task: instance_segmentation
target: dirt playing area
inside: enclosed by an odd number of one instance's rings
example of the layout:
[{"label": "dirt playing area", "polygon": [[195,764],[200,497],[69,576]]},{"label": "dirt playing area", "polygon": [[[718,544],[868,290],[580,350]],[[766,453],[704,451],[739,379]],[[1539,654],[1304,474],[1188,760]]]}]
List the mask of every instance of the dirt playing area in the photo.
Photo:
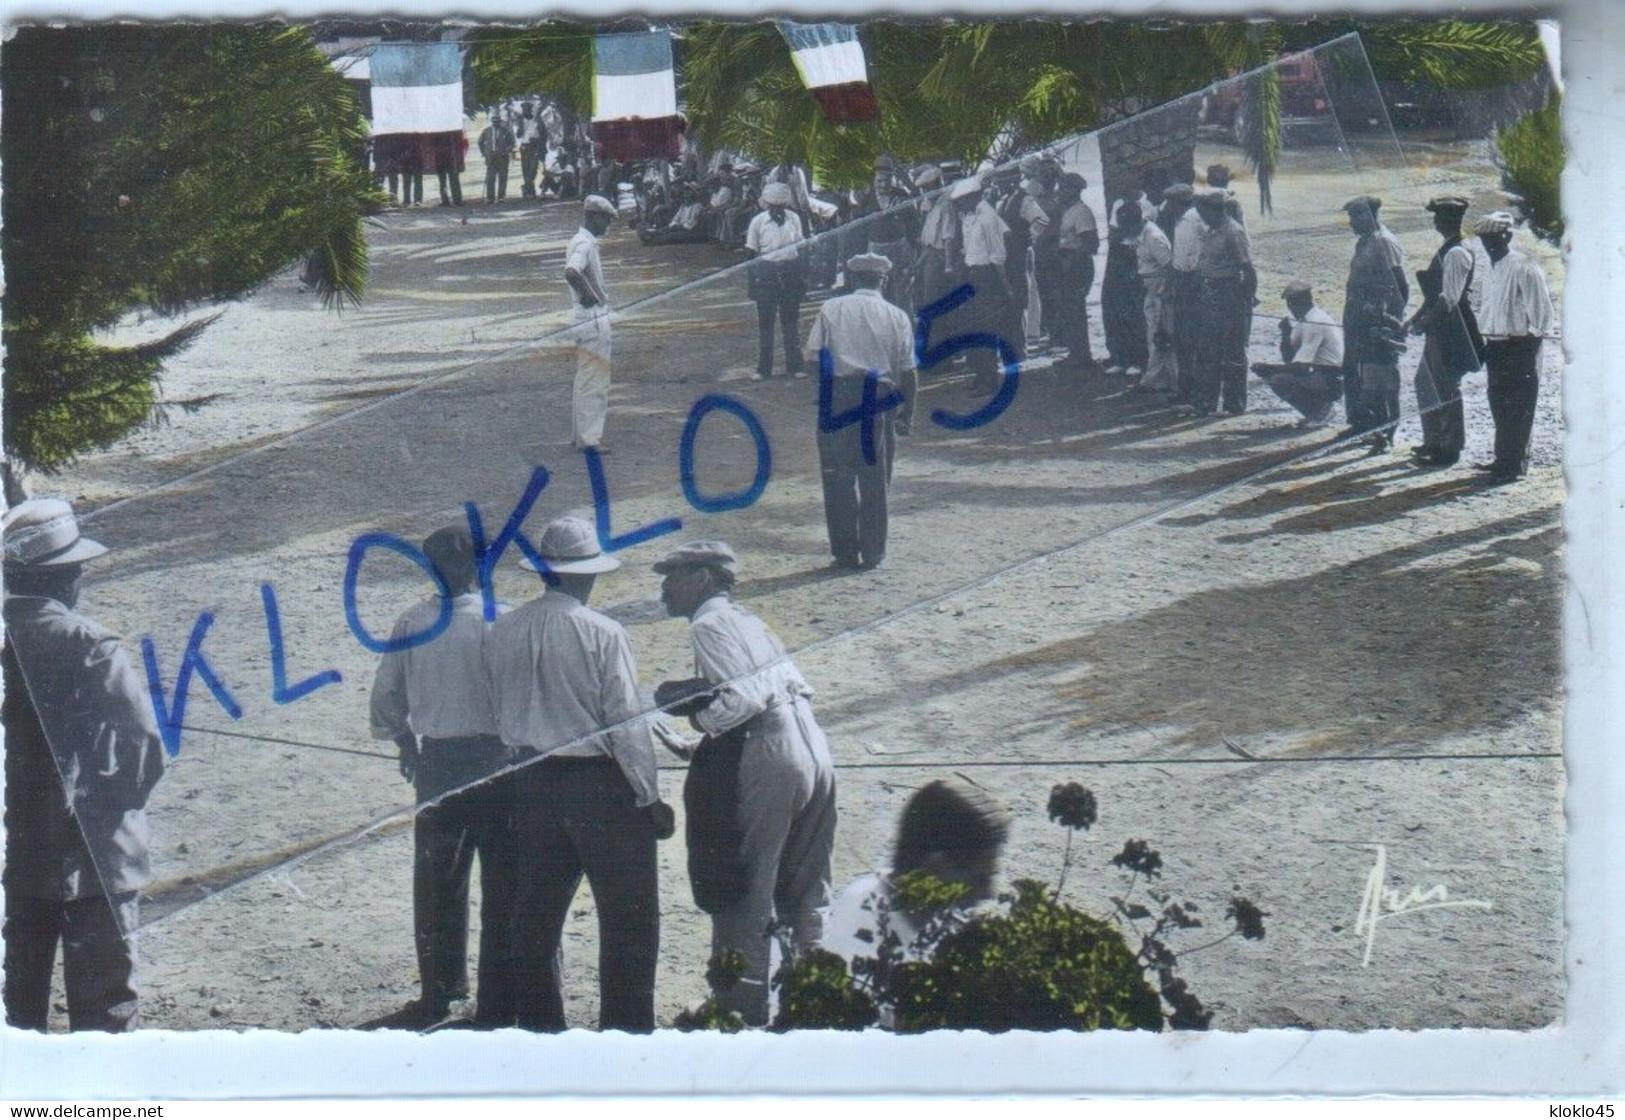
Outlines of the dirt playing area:
[{"label": "dirt playing area", "polygon": [[[683,529],[625,549],[593,601],[628,626],[645,686],[691,671],[685,623],[663,617],[650,564],[678,539],[721,537],[740,555],[739,598],[776,628],[810,682],[840,770],[836,885],[885,862],[899,807],[920,783],[954,773],[1003,797],[1016,821],[1002,876],[1057,879],[1066,835],[1043,814],[1051,784],[1079,780],[1098,794],[1101,818],[1074,856],[1065,897],[1105,915],[1126,882],[1107,862],[1129,838],[1150,840],[1166,861],[1162,885],[1209,919],[1184,945],[1216,939],[1231,894],[1247,895],[1268,913],[1263,943],[1231,940],[1180,962],[1219,1028],[1541,1027],[1563,1011],[1561,347],[1546,344],[1531,473],[1512,487],[1486,488],[1468,464],[1488,458],[1492,431],[1481,374],[1465,381],[1470,442],[1457,469],[1417,471],[1402,450],[1420,440],[1410,379],[1421,344],[1403,359],[1405,413],[1396,453],[1379,457],[1293,424],[1298,416],[1253,377],[1244,416],[1200,420],[1034,361],[1009,411],[984,428],[950,431],[925,417],[976,408],[962,370],[926,374],[921,418],[898,458],[887,559],[876,572],[830,573],[815,453],[817,379],[753,381],[756,318],[739,273],[683,287],[738,261],[715,246],[644,247],[620,224],[603,243],[606,285],[617,308],[606,480],[615,535],[677,516]],[[165,375],[169,420],[34,486],[97,510],[86,530],[115,550],[88,575],[83,608],[135,643],[150,636],[170,688],[199,612],[214,613],[203,650],[244,713],[234,722],[194,679],[181,751],[152,800],[155,883],[142,940],[145,1025],[170,1029],[351,1027],[395,1010],[418,990],[411,934],[411,795],[386,744],[367,738],[367,698],[376,661],[347,625],[342,589],[352,541],[378,530],[416,541],[475,502],[494,536],[539,464],[550,477],[525,527],[595,505],[583,458],[569,450],[571,355],[557,336],[568,306],[561,265],[578,204],[509,202],[390,210],[372,233],[372,286],[363,308],[324,313],[290,273],[234,306]],[[1438,245],[1422,203],[1437,192],[1466,193],[1476,214],[1505,205],[1485,144],[1431,144],[1407,149],[1408,171],[1380,170],[1330,150],[1289,151],[1266,217],[1248,179],[1239,182],[1261,276],[1251,358],[1274,361],[1282,283],[1300,276],[1337,315],[1352,239],[1336,207],[1354,192],[1377,193],[1414,271]],[[727,394],[759,416],[771,442],[770,484],[748,509],[703,515],[684,499],[677,448],[691,406],[706,393]],[[661,1022],[703,995],[710,925],[688,893],[681,832],[662,846]],[[702,428],[696,485],[709,496],[743,490],[758,462],[740,423],[714,414]],[[359,578],[358,616],[380,635],[427,586],[412,565],[373,551]],[[572,1024],[596,1023],[596,926],[585,887],[567,928],[565,969]],[[343,679],[291,704],[274,703],[261,584],[276,594],[293,680],[333,667]],[[496,576],[501,598],[523,602],[542,586],[508,557]],[[1373,930],[1358,919],[1377,860],[1392,906]],[[1561,298],[1561,260],[1521,232],[1515,245],[1541,260]],[[662,793],[681,810],[681,765],[666,757]],[[1410,893],[1467,904],[1402,913]],[[1196,162],[1241,162],[1235,149],[1201,149]],[[466,199],[481,197],[477,159],[463,178]]]}]

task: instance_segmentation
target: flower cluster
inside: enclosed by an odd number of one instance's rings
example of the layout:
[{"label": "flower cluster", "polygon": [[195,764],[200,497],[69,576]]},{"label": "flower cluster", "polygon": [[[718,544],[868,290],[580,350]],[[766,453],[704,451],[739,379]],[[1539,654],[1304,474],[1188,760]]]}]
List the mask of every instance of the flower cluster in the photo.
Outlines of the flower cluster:
[{"label": "flower cluster", "polygon": [[1226,917],[1234,921],[1238,932],[1246,940],[1262,940],[1265,934],[1263,920],[1268,914],[1247,898],[1234,895],[1226,912]]},{"label": "flower cluster", "polygon": [[1097,799],[1092,791],[1076,782],[1055,785],[1052,789],[1047,806],[1048,816],[1050,820],[1072,830],[1087,830],[1097,821]]},{"label": "flower cluster", "polygon": [[1109,861],[1114,865],[1141,874],[1148,878],[1160,878],[1162,863],[1160,853],[1143,840],[1128,840],[1121,852]]}]

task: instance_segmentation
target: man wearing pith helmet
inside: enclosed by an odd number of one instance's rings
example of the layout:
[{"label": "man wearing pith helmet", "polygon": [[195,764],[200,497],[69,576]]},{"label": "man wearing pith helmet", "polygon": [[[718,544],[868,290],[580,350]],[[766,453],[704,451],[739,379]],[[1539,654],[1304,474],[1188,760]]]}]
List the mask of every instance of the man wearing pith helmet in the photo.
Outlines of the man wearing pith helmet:
[{"label": "man wearing pith helmet", "polygon": [[146,803],[165,766],[163,744],[145,684],[119,638],[77,609],[84,563],[109,551],[82,534],[70,504],[56,499],[28,499],[11,508],[4,516],[6,862],[5,867],[5,1009],[10,1026],[47,1031],[57,945],[60,941],[70,1030],[126,1031],[136,1026],[135,941],[139,891],[151,881]]},{"label": "man wearing pith helmet", "polygon": [[652,740],[637,686],[637,670],[628,636],[621,624],[587,607],[597,576],[618,568],[621,562],[603,553],[592,524],[566,516],[548,523],[535,546],[550,585],[544,594],[496,619],[486,640],[485,655],[501,741],[519,755],[521,766],[514,787],[516,997],[518,1026],[545,1031],[566,1030],[559,953],[565,923],[583,875],[591,886],[599,922],[600,1027],[630,1031],[652,1031],[660,917],[656,842],[673,834],[673,811],[660,800]]},{"label": "man wearing pith helmet", "polygon": [[[713,920],[713,957],[730,950],[742,954],[745,966],[739,983],[720,985],[715,997],[724,1010],[738,1013],[749,1026],[767,1023],[771,930],[789,928],[792,951],[801,952],[817,944],[822,928],[820,909],[828,903],[836,819],[835,780],[828,745],[811,709],[812,689],[762,620],[732,600],[737,564],[733,551],[719,541],[694,541],[675,548],[653,566],[663,577],[661,596],[669,615],[689,618],[696,673],[703,691],[695,700],[687,682],[669,682],[657,692],[657,702],[675,714],[687,715],[708,742],[731,738],[737,754],[737,794],[732,823],[737,830],[737,880],[725,899],[708,905]],[[669,699],[675,690],[687,700],[678,704]]]}]

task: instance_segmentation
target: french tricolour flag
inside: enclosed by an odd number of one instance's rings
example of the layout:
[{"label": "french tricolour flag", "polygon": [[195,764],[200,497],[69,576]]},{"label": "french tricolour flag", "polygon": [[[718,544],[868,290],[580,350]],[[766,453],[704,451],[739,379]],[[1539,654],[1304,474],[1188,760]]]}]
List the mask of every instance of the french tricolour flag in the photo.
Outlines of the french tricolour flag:
[{"label": "french tricolour flag", "polygon": [[594,40],[594,73],[592,133],[603,159],[677,159],[681,153],[681,137],[686,125],[677,108],[671,35],[663,31],[597,35]]},{"label": "french tricolour flag", "polygon": [[457,43],[402,43],[376,45],[370,57],[372,108],[372,130],[374,135],[461,131],[463,126],[463,92],[460,51]]},{"label": "french tricolour flag", "polygon": [[876,120],[879,107],[868,79],[866,60],[854,25],[835,23],[804,24],[781,20],[778,25],[792,52],[792,58],[806,86],[814,96],[829,121],[836,123]]}]

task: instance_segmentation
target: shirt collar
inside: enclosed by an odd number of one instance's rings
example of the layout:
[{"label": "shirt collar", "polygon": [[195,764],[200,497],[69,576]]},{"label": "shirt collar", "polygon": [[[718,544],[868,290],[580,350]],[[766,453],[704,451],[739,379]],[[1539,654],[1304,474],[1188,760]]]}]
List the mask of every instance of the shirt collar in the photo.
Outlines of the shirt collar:
[{"label": "shirt collar", "polygon": [[695,611],[691,621],[697,623],[701,618],[731,605],[731,599],[727,592],[719,592],[703,602]]}]

